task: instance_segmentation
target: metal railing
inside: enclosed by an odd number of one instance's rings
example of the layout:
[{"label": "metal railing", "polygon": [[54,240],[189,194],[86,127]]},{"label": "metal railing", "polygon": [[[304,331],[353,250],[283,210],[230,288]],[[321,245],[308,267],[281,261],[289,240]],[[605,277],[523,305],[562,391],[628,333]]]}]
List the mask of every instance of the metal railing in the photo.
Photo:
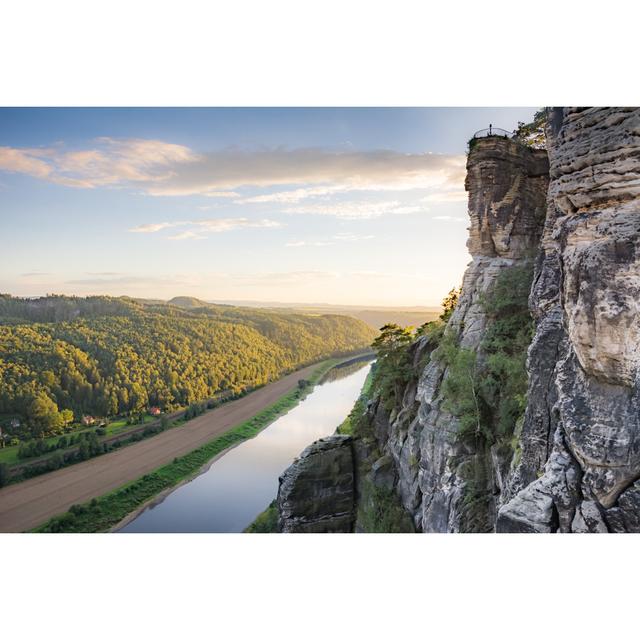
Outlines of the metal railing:
[{"label": "metal railing", "polygon": [[476,132],[473,136],[474,139],[480,138],[491,137],[498,137],[509,138],[511,139],[515,137],[515,132],[510,132],[500,128],[494,127],[491,125],[486,129],[482,129]]}]

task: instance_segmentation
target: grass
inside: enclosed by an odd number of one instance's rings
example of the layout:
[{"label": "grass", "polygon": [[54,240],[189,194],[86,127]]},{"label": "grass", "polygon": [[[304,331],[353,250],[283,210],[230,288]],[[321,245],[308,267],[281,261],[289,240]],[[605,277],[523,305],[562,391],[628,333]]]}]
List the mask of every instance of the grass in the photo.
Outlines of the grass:
[{"label": "grass", "polygon": [[276,502],[274,499],[267,508],[267,509],[260,513],[254,521],[244,530],[244,533],[278,533],[278,511]]},{"label": "grass", "polygon": [[128,424],[128,419],[124,418],[111,422],[106,427],[106,433],[107,437],[121,433],[138,427],[143,424],[147,424],[151,422],[158,421],[159,418],[149,415],[145,415],[143,421],[132,425]]},{"label": "grass", "polygon": [[[264,511],[259,514],[256,518],[244,531],[246,533],[278,533],[278,513],[275,499]],[[336,430],[337,433],[352,433],[352,429],[350,417],[354,411],[360,411],[364,401],[368,396],[372,386],[372,377],[373,367],[368,373],[364,383],[358,400],[361,404],[357,404],[350,414]],[[333,372],[341,370],[336,368]]]},{"label": "grass", "polygon": [[[37,461],[43,461],[50,457],[55,452],[51,452],[35,457],[22,459],[18,458],[19,445],[0,448],[0,463],[11,465]],[[110,423],[105,428],[107,437],[140,427],[143,424],[147,424],[158,420],[159,419],[149,415],[144,415],[144,421],[133,425],[127,424],[127,417]],[[77,435],[95,430],[95,426],[79,428],[62,434],[45,438],[44,442],[48,445],[56,444],[61,437],[72,437]],[[55,450],[63,452],[78,445],[72,444],[67,447]]]},{"label": "grass", "polygon": [[253,437],[280,416],[287,412],[309,393],[326,372],[337,363],[338,359],[331,359],[319,365],[309,378],[310,384],[303,389],[295,388],[248,420],[234,427],[221,436],[179,458],[175,458],[173,462],[162,466],[148,474],[109,493],[81,505],[73,505],[66,513],[56,516],[32,531],[36,532],[94,532],[107,531],[116,525],[129,514],[143,505],[159,493],[174,486],[197,473],[211,459],[226,449]]},{"label": "grass", "polygon": [[363,484],[363,494],[360,501],[357,520],[365,533],[414,533],[415,529],[411,518],[402,505],[398,496],[394,491],[374,486],[369,479],[365,478]]},{"label": "grass", "polygon": [[17,446],[11,446],[0,449],[0,463],[11,465],[15,464],[20,461],[17,455],[19,447]]},{"label": "grass", "polygon": [[369,398],[372,389],[375,369],[376,368],[372,366],[368,373],[362,388],[360,395],[355,404],[354,407],[345,419],[338,427],[336,432],[340,434],[350,435],[354,435],[355,426],[354,421],[363,415],[366,408],[366,402]]}]

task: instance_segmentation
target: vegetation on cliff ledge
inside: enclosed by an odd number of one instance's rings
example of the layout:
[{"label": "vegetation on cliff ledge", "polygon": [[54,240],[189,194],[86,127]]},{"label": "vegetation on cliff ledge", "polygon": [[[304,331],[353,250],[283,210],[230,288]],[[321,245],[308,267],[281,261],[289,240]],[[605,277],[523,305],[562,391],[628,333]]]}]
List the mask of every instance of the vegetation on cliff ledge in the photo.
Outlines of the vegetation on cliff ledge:
[{"label": "vegetation on cliff ledge", "polygon": [[481,440],[490,445],[496,442],[510,439],[525,410],[527,382],[526,367],[526,354],[533,335],[533,322],[529,312],[527,302],[532,279],[532,264],[504,268],[482,302],[487,321],[484,337],[478,352],[458,346],[456,333],[452,331],[445,334],[440,345],[434,354],[447,368],[447,375],[443,384],[443,394],[446,408],[459,420],[458,438],[474,440],[477,445]]}]

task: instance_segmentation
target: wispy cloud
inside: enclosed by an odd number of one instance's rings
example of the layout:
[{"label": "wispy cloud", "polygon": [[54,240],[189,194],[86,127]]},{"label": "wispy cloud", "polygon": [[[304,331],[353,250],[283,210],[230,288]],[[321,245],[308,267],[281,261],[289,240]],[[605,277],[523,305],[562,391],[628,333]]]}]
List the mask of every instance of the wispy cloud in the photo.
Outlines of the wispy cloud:
[{"label": "wispy cloud", "polygon": [[149,234],[158,232],[165,229],[179,227],[191,227],[175,235],[168,237],[172,240],[205,239],[208,237],[205,233],[222,233],[244,228],[276,228],[283,225],[276,221],[267,219],[251,220],[247,218],[239,217],[241,218],[217,218],[201,220],[149,223],[130,228],[128,232]]},{"label": "wispy cloud", "polygon": [[103,137],[95,140],[93,148],[67,151],[57,147],[32,149],[28,148],[20,149],[0,146],[0,170],[21,173],[62,185],[79,188],[93,188],[101,186],[112,186],[138,184],[144,187],[171,179],[178,167],[186,163],[195,163],[201,158],[187,147],[157,140],[131,139],[120,140]]},{"label": "wispy cloud", "polygon": [[189,239],[202,240],[208,237],[194,231],[185,231],[178,234],[172,236],[168,236],[168,240],[185,240]]},{"label": "wispy cloud", "polygon": [[[200,154],[188,147],[159,140],[97,138],[88,149],[66,150],[62,147],[38,148],[0,147],[0,170],[21,173],[59,184],[80,188],[93,188],[103,186],[132,186],[148,194],[160,196],[201,195],[219,198],[240,198],[240,203],[281,202],[298,202],[309,197],[324,196],[343,191],[362,190],[396,190],[437,188],[447,190],[459,189],[464,179],[464,156],[426,153],[401,153],[389,150],[356,151],[315,148],[288,149],[284,148],[246,150],[234,148]],[[246,187],[268,188],[285,187],[284,191],[241,199],[237,190]]]},{"label": "wispy cloud", "polygon": [[151,223],[139,225],[133,228],[129,229],[129,232],[136,233],[155,233],[164,229],[189,224],[188,222],[161,222],[159,223]]},{"label": "wispy cloud", "polygon": [[236,198],[240,197],[240,193],[233,191],[210,191],[203,194],[208,197],[213,198]]},{"label": "wispy cloud", "polygon": [[335,151],[321,148],[289,149],[277,148],[273,149],[247,150],[229,149],[201,155],[197,162],[176,166],[173,175],[166,180],[148,185],[147,192],[156,195],[181,195],[206,194],[218,191],[233,190],[248,186],[255,187],[294,186],[296,187],[276,195],[254,196],[254,202],[295,202],[310,196],[326,195],[347,190],[370,190],[436,188],[457,188],[463,183],[465,156],[430,154],[405,154],[388,150],[366,151]]},{"label": "wispy cloud", "polygon": [[309,203],[286,208],[284,212],[290,214],[319,215],[348,219],[369,219],[389,215],[402,215],[413,214],[427,211],[427,207],[414,205],[407,205],[397,201],[369,202],[350,202],[322,203]]},{"label": "wispy cloud", "polygon": [[236,204],[256,204],[273,203],[284,204],[296,203],[309,198],[328,196],[339,193],[357,189],[344,185],[327,186],[304,188],[299,188],[285,191],[281,191],[243,198],[236,200]]},{"label": "wispy cloud", "polygon": [[42,179],[48,179],[52,171],[52,167],[44,158],[51,155],[51,151],[43,149],[20,149],[8,147],[0,147],[0,170],[17,173],[25,174]]}]

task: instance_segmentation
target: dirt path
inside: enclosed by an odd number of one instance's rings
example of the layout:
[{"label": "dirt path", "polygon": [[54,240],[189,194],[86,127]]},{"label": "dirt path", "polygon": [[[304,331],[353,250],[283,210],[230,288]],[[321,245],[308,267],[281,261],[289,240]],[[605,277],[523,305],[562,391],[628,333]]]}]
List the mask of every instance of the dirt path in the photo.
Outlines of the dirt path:
[{"label": "dirt path", "polygon": [[255,391],[244,397],[225,404],[194,419],[183,425],[111,453],[0,489],[0,532],[13,532],[29,530],[53,516],[66,511],[73,504],[78,504],[99,496],[141,476],[204,444],[236,425],[248,419],[277,400],[297,385],[298,380],[308,377],[319,365],[314,364]]}]

